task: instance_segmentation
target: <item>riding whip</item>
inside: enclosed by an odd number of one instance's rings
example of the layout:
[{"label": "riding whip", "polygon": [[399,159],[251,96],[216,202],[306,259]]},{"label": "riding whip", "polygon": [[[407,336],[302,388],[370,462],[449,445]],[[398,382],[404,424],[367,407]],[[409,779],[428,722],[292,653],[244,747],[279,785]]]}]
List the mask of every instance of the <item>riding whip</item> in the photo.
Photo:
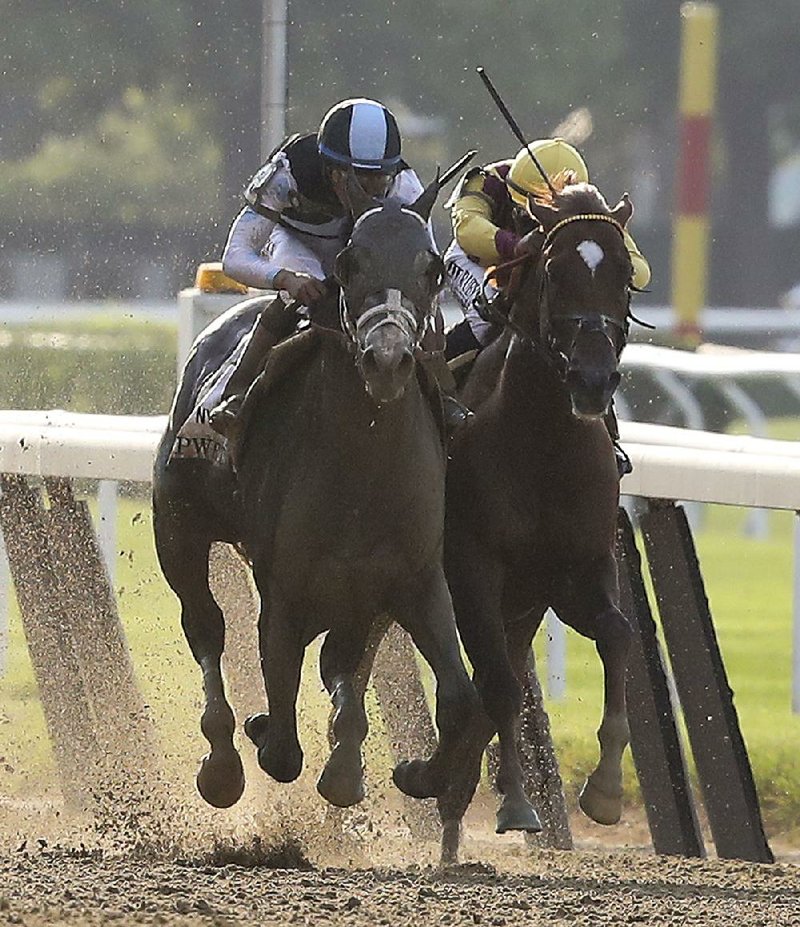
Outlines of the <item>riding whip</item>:
[{"label": "riding whip", "polygon": [[523,135],[517,123],[500,96],[483,67],[476,67],[477,72],[489,93],[517,139],[527,151],[537,169],[545,181],[552,195],[555,196],[557,192],[553,186],[548,176],[532,150],[529,143]]}]

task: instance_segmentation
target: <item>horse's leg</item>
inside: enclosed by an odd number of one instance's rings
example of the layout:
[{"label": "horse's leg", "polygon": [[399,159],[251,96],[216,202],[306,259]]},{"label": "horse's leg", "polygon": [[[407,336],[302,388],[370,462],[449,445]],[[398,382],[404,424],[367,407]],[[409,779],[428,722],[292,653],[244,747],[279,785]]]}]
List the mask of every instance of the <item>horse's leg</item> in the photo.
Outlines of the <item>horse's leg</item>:
[{"label": "horse's leg", "polygon": [[437,681],[436,698],[436,720],[440,744],[428,760],[415,759],[398,764],[393,775],[394,783],[405,793],[416,798],[435,797],[443,793],[450,779],[463,761],[468,734],[477,721],[480,706],[475,689],[468,675],[461,657],[449,591],[441,567],[432,571],[423,587],[419,589],[413,602],[408,602],[395,610],[397,621],[410,633],[415,644],[431,667]]},{"label": "horse's leg", "polygon": [[538,832],[541,826],[537,813],[525,794],[523,786],[523,775],[518,753],[517,739],[522,703],[522,688],[509,656],[502,608],[504,575],[503,565],[485,547],[465,533],[456,538],[457,554],[451,547],[447,568],[460,635],[474,669],[474,679],[485,710],[498,734],[500,742],[500,766],[497,785],[505,795],[497,817],[496,832],[501,833],[511,830]]},{"label": "horse's leg", "polygon": [[[502,731],[498,726],[499,750],[499,764],[495,783],[498,792],[504,796],[497,814],[497,833],[504,833],[511,830],[523,830],[530,833],[536,833],[542,830],[538,816],[524,789],[524,775],[519,752],[521,705],[515,714],[506,719],[506,727]],[[506,642],[510,668],[521,688],[524,681],[527,660],[533,638],[541,622],[545,610],[538,609],[506,622]]]},{"label": "horse's leg", "polygon": [[600,746],[600,757],[597,767],[588,777],[579,799],[580,808],[597,823],[613,825],[620,820],[622,805],[622,755],[630,738],[625,697],[625,679],[632,632],[629,622],[617,606],[616,564],[611,557],[595,564],[587,574],[575,577],[560,592],[554,607],[560,619],[586,637],[594,640],[604,668],[604,706],[602,720],[597,734]]},{"label": "horse's leg", "polygon": [[329,802],[339,807],[349,807],[364,800],[363,766],[361,748],[368,731],[368,724],[364,704],[365,686],[356,685],[354,678],[365,652],[368,627],[357,629],[349,626],[332,628],[325,637],[320,654],[320,671],[324,685],[330,694],[334,712],[331,728],[334,742],[330,756],[317,783],[318,792]]},{"label": "horse's leg", "polygon": [[483,751],[496,731],[494,725],[481,708],[478,720],[471,730],[465,733],[462,748],[463,756],[458,768],[453,770],[445,790],[437,799],[437,807],[442,827],[440,864],[444,867],[458,863],[458,852],[463,818],[472,800],[480,780]]},{"label": "horse's leg", "polygon": [[[462,820],[473,797],[480,779],[482,754],[496,731],[496,726],[482,709],[478,723],[465,736],[471,739],[462,746],[465,756],[443,795],[438,798],[437,807],[442,825],[441,866],[449,866],[457,863]],[[534,622],[528,621],[515,626],[519,633],[509,633],[508,647],[512,668],[517,678],[521,680],[527,654],[527,649],[538,625]],[[530,825],[527,830],[535,830],[535,825],[530,816],[530,812],[535,813],[528,803],[530,810],[523,804],[524,814],[523,823]],[[514,756],[504,758],[506,769],[520,763]],[[514,810],[507,806],[503,813],[507,818]]]},{"label": "horse's leg", "polygon": [[233,712],[226,698],[221,670],[221,660],[225,636],[224,617],[211,592],[208,582],[208,561],[211,542],[196,523],[188,524],[161,515],[156,509],[155,530],[157,552],[164,575],[181,602],[182,627],[191,651],[203,674],[205,705],[201,720],[201,729],[211,748],[210,753],[204,757],[197,775],[197,787],[202,797],[211,805],[222,808],[232,806],[242,795],[245,782],[241,759],[233,744],[235,721]]},{"label": "horse's leg", "polygon": [[258,749],[258,763],[266,773],[279,782],[292,782],[300,775],[303,763],[303,754],[298,738],[296,708],[304,651],[301,635],[302,624],[285,602],[265,594],[263,585],[259,583],[262,601],[259,622],[259,640],[261,661],[269,712],[252,715],[245,721],[245,732]]}]

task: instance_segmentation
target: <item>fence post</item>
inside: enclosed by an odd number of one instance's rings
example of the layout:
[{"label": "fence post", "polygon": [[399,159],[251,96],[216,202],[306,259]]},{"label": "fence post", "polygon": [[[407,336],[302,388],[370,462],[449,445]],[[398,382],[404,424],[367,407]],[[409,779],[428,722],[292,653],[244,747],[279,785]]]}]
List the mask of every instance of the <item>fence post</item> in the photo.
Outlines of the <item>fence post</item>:
[{"label": "fence post", "polygon": [[773,858],[764,833],[752,772],[716,636],[690,529],[683,509],[670,500],[651,500],[641,525],[662,626],[703,793],[705,806],[718,857],[772,862]]},{"label": "fence post", "polygon": [[538,678],[534,653],[531,648],[528,656],[523,687],[523,704],[520,722],[520,756],[524,772],[524,786],[527,794],[534,799],[541,819],[543,831],[537,835],[526,835],[526,841],[529,845],[550,847],[569,850],[574,848],[558,762],[552,741],[549,719],[545,707],[541,686]]},{"label": "fence post", "polygon": [[800,714],[800,513],[795,513],[794,526],[794,559],[793,582],[793,647],[792,670],[792,689],[791,696],[793,713]]},{"label": "fence post", "polygon": [[260,648],[258,636],[259,597],[249,568],[231,545],[222,543],[213,543],[209,558],[209,579],[212,592],[225,617],[225,646],[222,662],[231,701],[239,719],[265,710],[266,696],[260,662]]},{"label": "fence post", "polygon": [[61,594],[64,584],[58,572],[50,547],[41,493],[31,488],[24,477],[2,474],[1,478],[0,519],[28,648],[36,679],[49,735],[55,756],[62,793],[66,804],[73,807],[87,807],[102,753],[96,737],[88,694],[68,627],[69,620]]},{"label": "fence post", "polygon": [[[104,776],[109,786],[128,786],[137,780],[152,789],[158,745],[158,737],[148,709],[140,692],[114,596],[86,501],[75,499],[70,481],[62,478],[44,478],[50,503],[44,521],[50,550],[66,617],[65,626],[76,655],[94,718],[95,735],[102,747],[106,764]],[[124,769],[119,762],[121,751],[125,757]]]},{"label": "fence post", "polygon": [[10,641],[9,615],[10,599],[9,591],[11,577],[6,548],[2,533],[0,533],[0,679],[4,676],[7,670]]},{"label": "fence post", "polygon": [[[414,757],[428,757],[433,753],[437,742],[436,733],[427,702],[413,645],[408,635],[401,627],[384,616],[378,619],[367,646],[367,653],[359,670],[359,684],[364,685],[372,667],[372,681],[386,729],[391,751],[396,762]],[[412,834],[421,837],[432,837],[439,833],[439,824],[433,801],[425,802],[404,796],[404,816]]]},{"label": "fence post", "polygon": [[625,510],[620,508],[618,517],[617,544],[621,609],[631,623],[634,633],[629,660],[626,691],[632,750],[655,852],[667,855],[705,856],[705,849],[696,813],[694,800],[677,725],[662,654],[642,577],[641,562],[631,522]]}]

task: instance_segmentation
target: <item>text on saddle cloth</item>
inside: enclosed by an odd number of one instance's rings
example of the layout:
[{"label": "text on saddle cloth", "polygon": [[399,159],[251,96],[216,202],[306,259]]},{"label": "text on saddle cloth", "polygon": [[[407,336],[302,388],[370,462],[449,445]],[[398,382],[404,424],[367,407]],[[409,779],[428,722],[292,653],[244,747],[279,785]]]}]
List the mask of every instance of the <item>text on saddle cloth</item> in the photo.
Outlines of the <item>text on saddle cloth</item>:
[{"label": "text on saddle cloth", "polygon": [[191,413],[178,431],[170,455],[170,461],[178,459],[205,459],[218,464],[225,464],[229,461],[227,439],[210,426],[211,412],[222,399],[225,388],[238,364],[255,327],[257,319],[251,328],[245,331],[237,344],[217,370],[211,373],[199,391],[197,402]]}]

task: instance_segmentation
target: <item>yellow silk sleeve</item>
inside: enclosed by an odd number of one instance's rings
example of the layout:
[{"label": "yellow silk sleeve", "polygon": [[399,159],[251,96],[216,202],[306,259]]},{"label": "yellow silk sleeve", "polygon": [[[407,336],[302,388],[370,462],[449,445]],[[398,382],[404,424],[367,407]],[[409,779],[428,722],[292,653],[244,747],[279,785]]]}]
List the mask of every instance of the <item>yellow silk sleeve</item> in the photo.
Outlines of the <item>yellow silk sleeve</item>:
[{"label": "yellow silk sleeve", "polygon": [[453,206],[451,213],[452,228],[456,241],[467,254],[478,259],[479,263],[485,266],[491,265],[500,259],[495,243],[495,237],[498,227],[491,221],[492,211],[492,203],[482,191],[483,179],[480,175],[467,181],[461,195]]},{"label": "yellow silk sleeve", "polygon": [[651,279],[651,270],[648,261],[640,251],[631,235],[625,229],[624,234],[624,242],[627,248],[634,268],[633,281],[634,286],[641,289],[645,288]]}]

